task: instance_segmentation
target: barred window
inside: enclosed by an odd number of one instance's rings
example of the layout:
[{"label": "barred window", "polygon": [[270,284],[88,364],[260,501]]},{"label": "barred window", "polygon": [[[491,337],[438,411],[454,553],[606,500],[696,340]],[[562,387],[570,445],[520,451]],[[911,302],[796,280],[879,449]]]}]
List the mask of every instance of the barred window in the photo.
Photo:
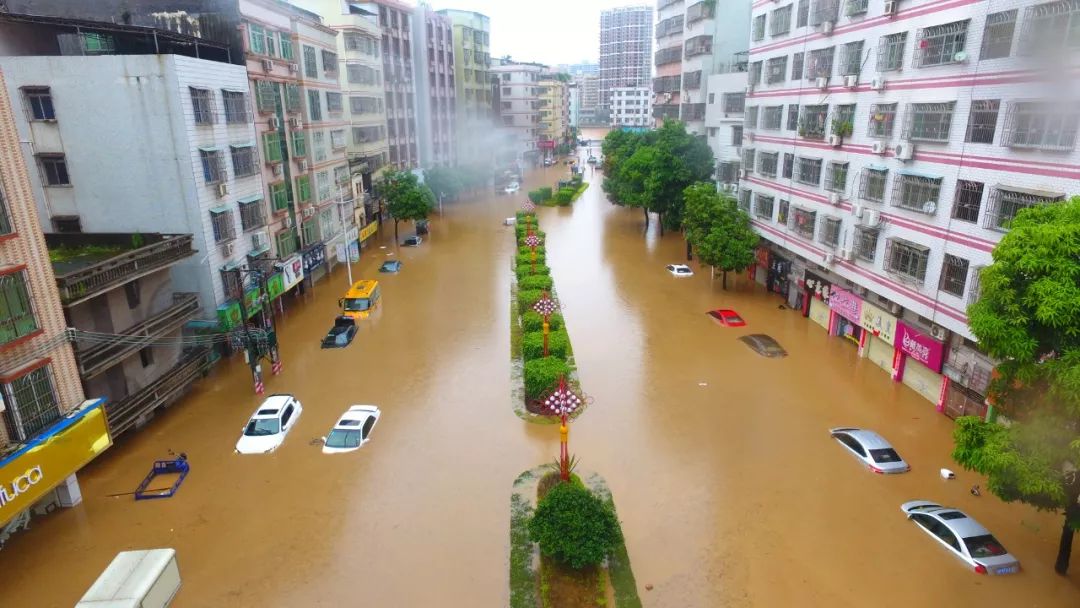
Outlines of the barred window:
[{"label": "barred window", "polygon": [[789,209],[790,205],[789,201],[785,200],[780,200],[779,203],[777,217],[777,223],[784,225],[786,225],[788,221],[789,217]]},{"label": "barred window", "polygon": [[777,9],[772,12],[772,18],[770,24],[770,36],[776,36],[788,33],[791,28],[792,4],[784,7]]},{"label": "barred window", "polygon": [[227,175],[224,162],[223,154],[221,150],[200,150],[200,156],[203,172],[204,179],[207,184],[215,184],[227,180]]},{"label": "barred window", "polygon": [[0,385],[7,408],[3,414],[5,424],[9,438],[16,441],[25,442],[61,418],[59,403],[52,376],[51,365],[46,364],[4,385]]},{"label": "barred window", "polygon": [[937,210],[942,178],[900,173],[895,181],[892,197],[892,205],[901,208],[933,216]]},{"label": "barred window", "polygon": [[798,235],[811,240],[814,238],[816,222],[816,212],[799,207],[795,207],[791,214],[792,218],[792,228]]},{"label": "barred window", "polygon": [[189,87],[193,110],[194,122],[200,125],[209,125],[215,123],[216,114],[214,110],[214,98],[212,90]]},{"label": "barred window", "polygon": [[758,162],[758,172],[762,175],[770,177],[775,177],[777,173],[777,168],[779,153],[766,153],[764,152],[759,155]]},{"label": "barred window", "polygon": [[897,276],[902,280],[920,285],[924,283],[929,253],[929,248],[903,239],[896,238],[887,240],[886,246],[885,271]]},{"label": "barred window", "polygon": [[805,27],[808,23],[810,8],[810,4],[809,0],[799,0],[797,7],[797,20],[796,27]]},{"label": "barred window", "polygon": [[981,60],[1009,57],[1012,47],[1012,43],[1018,11],[1014,9],[988,15],[985,24],[980,55]]},{"label": "barred window", "polygon": [[834,161],[829,163],[827,173],[826,171],[825,189],[837,192],[844,192],[846,188],[846,182],[849,164],[846,162],[836,162]]},{"label": "barred window", "polygon": [[28,335],[39,329],[35,315],[25,271],[0,275],[0,344],[5,344]]},{"label": "barred window", "polygon": [[864,14],[868,11],[868,0],[846,0],[845,5],[845,15],[850,17],[855,15]]},{"label": "barred window", "polygon": [[773,212],[775,197],[759,193],[755,194],[754,209],[754,214],[758,217],[771,220]]},{"label": "barred window", "polygon": [[751,201],[752,191],[748,189],[744,189],[740,191],[739,202],[739,208],[749,213],[751,209]]},{"label": "barred window", "polygon": [[842,222],[839,218],[825,217],[821,223],[821,228],[819,237],[819,241],[827,246],[835,247],[839,242]]},{"label": "barred window", "polygon": [[972,100],[965,140],[969,143],[976,143],[993,144],[1000,104],[1000,100]]},{"label": "barred window", "polygon": [[795,158],[794,154],[789,153],[785,153],[784,155],[782,176],[785,178],[791,178],[793,175],[794,160]]},{"label": "barred window", "polygon": [[833,60],[835,52],[835,46],[810,51],[807,56],[806,67],[806,77],[812,79],[821,77],[828,78],[832,73]]},{"label": "barred window", "polygon": [[743,160],[743,167],[749,172],[753,172],[755,165],[755,150],[752,148],[744,148],[742,152]]},{"label": "barred window", "polygon": [[781,130],[784,105],[765,107],[762,111],[761,128],[765,130]]},{"label": "barred window", "polygon": [[860,40],[844,44],[841,48],[841,55],[839,69],[840,75],[859,75],[862,65],[864,41]]},{"label": "barred window", "polygon": [[884,36],[879,39],[878,55],[877,60],[877,70],[880,72],[895,71],[902,69],[906,42],[906,31],[894,34]]},{"label": "barred window", "polygon": [[964,296],[970,262],[968,260],[949,254],[945,254],[940,278],[939,287],[940,290],[958,297]]},{"label": "barred window", "polygon": [[820,185],[823,159],[815,159],[798,157],[796,161],[796,169],[795,180],[801,183],[816,186]]},{"label": "barred window", "polygon": [[238,299],[242,296],[243,290],[243,283],[241,277],[241,273],[227,267],[220,268],[220,276],[222,281],[223,293],[227,299]]},{"label": "barred window", "polygon": [[874,104],[871,108],[868,133],[868,137],[881,138],[887,138],[892,135],[898,104],[893,103],[891,104]]},{"label": "barred window", "polygon": [[247,231],[259,228],[266,224],[263,200],[261,197],[255,200],[241,201],[239,205],[242,230]]},{"label": "barred window", "polygon": [[765,35],[766,23],[766,14],[761,14],[753,18],[752,29],[752,41],[759,41],[763,39]]},{"label": "barred window", "polygon": [[876,252],[880,231],[875,228],[858,227],[855,232],[854,245],[855,256],[859,259],[867,262],[874,263],[876,256]]},{"label": "barred window", "polygon": [[855,104],[844,104],[836,106],[833,122],[834,124],[834,133],[835,131],[835,125],[838,124],[842,125],[846,123],[849,124],[853,124],[856,106]]},{"label": "barred window", "polygon": [[817,26],[825,22],[836,22],[839,11],[839,0],[814,0],[813,6],[810,15],[810,25]]},{"label": "barred window", "polygon": [[285,86],[285,103],[287,111],[292,112],[299,112],[301,108],[301,95],[300,88],[297,84],[287,83]]},{"label": "barred window", "polygon": [[1053,52],[1080,47],[1080,3],[1076,0],[1063,0],[1026,7],[1024,24],[1019,47],[1021,52],[1027,54]]},{"label": "barred window", "polygon": [[224,209],[215,211],[211,210],[211,216],[213,232],[215,243],[219,243],[234,239],[236,235],[235,231],[235,227],[231,210]]},{"label": "barred window", "polygon": [[804,52],[797,52],[792,55],[792,61],[791,80],[795,81],[803,79],[804,63]]},{"label": "barred window", "polygon": [[784,81],[786,77],[787,67],[787,56],[770,58],[767,63],[767,67],[766,82],[770,84]]},{"label": "barred window", "polygon": [[222,94],[224,103],[226,123],[231,124],[245,123],[251,120],[247,102],[247,95],[243,92],[222,90]]},{"label": "barred window", "polygon": [[258,80],[256,83],[256,100],[257,110],[262,113],[271,112],[276,109],[277,95],[276,85],[272,81]]},{"label": "barred window", "polygon": [[967,304],[973,304],[981,297],[981,273],[984,267],[978,266],[972,270],[967,295]]},{"label": "barred window", "polygon": [[337,54],[326,50],[322,50],[321,53],[324,75],[329,78],[336,78],[338,69],[338,59]]},{"label": "barred window", "polygon": [[975,223],[978,221],[984,189],[984,184],[980,182],[962,180],[958,180],[956,190],[954,203],[952,209],[952,217],[958,220]]},{"label": "barred window", "polygon": [[799,124],[799,135],[805,138],[812,139],[824,139],[828,109],[828,105],[809,105],[803,107],[800,117]]},{"label": "barred window", "polygon": [[1021,188],[995,187],[990,198],[984,225],[988,229],[1000,231],[1008,231],[1012,221],[1021,210],[1046,202],[1059,202],[1064,200],[1064,194],[1029,190]]},{"label": "barred window", "polygon": [[751,62],[749,67],[748,82],[751,85],[757,85],[761,83],[762,69],[762,61]]},{"label": "barred window", "polygon": [[965,48],[969,19],[918,30],[916,41],[916,55],[915,62],[917,67],[928,67],[953,63],[961,60],[960,54]]},{"label": "barred window", "polygon": [[738,161],[721,161],[718,165],[717,174],[719,183],[734,183],[738,181],[738,172],[740,164]]},{"label": "barred window", "polygon": [[757,127],[758,121],[758,107],[754,106],[745,108],[744,121],[744,126],[747,128],[753,129]]},{"label": "barred window", "polygon": [[332,92],[328,91],[326,94],[326,102],[327,112],[332,113],[339,113],[343,111],[343,107],[342,94],[337,92]]},{"label": "barred window", "polygon": [[740,125],[734,125],[731,127],[732,135],[732,146],[741,146],[743,139],[743,131],[744,127]]},{"label": "barred window", "polygon": [[908,139],[927,141],[946,142],[948,139],[955,102],[945,103],[923,103],[909,104],[904,127],[904,137]]},{"label": "barred window", "polygon": [[1055,151],[1066,151],[1074,149],[1080,120],[1080,108],[1067,102],[1045,101],[1022,101],[1009,104],[1002,141],[1002,145],[1021,148],[1034,148]]},{"label": "barred window", "polygon": [[255,156],[255,147],[252,145],[245,145],[239,146],[230,146],[231,156],[234,173],[237,178],[255,175],[257,171]]},{"label": "barred window", "polygon": [[745,93],[741,92],[736,93],[724,93],[722,96],[722,108],[724,113],[740,113],[744,112],[745,104]]},{"label": "barred window", "polygon": [[885,168],[865,167],[861,175],[859,197],[862,199],[879,203],[884,202],[885,198],[888,170]]},{"label": "barred window", "polygon": [[786,128],[790,131],[794,131],[798,130],[799,104],[788,104],[788,115]]}]

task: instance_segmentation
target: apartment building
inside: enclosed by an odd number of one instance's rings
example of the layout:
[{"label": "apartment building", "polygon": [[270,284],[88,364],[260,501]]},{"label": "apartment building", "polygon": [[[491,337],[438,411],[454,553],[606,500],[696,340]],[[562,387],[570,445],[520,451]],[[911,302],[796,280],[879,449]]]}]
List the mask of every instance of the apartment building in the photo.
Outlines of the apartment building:
[{"label": "apartment building", "polygon": [[382,51],[389,148],[388,163],[396,169],[417,168],[420,162],[418,147],[418,123],[415,97],[418,78],[427,78],[427,74],[416,74],[413,58],[415,37],[412,26],[414,7],[395,0],[376,0],[373,4],[378,8],[378,22],[382,31]]},{"label": "apartment building", "polygon": [[569,133],[570,119],[568,84],[552,75],[547,75],[539,81],[540,137],[538,146],[548,154],[552,153],[559,144],[564,143]]},{"label": "apartment building", "polygon": [[600,80],[597,74],[586,73],[574,78],[580,89],[579,120],[584,125],[607,125],[606,118],[600,107]]},{"label": "apartment building", "polygon": [[413,59],[416,71],[420,75],[415,82],[415,96],[417,112],[417,139],[420,167],[453,166],[457,161],[455,136],[457,116],[456,108],[457,84],[454,39],[451,18],[433,11],[424,3],[416,7],[412,21]]},{"label": "apartment building", "polygon": [[514,154],[516,159],[536,161],[539,157],[542,129],[540,124],[541,92],[540,82],[547,68],[542,64],[514,62],[504,58],[492,66],[492,73],[499,90],[498,97],[499,127],[512,137]]},{"label": "apartment building", "polygon": [[611,113],[611,127],[648,127],[652,125],[651,99],[651,90],[647,87],[620,87],[612,90]]},{"label": "apartment building", "polygon": [[705,115],[706,137],[717,165],[716,180],[721,190],[731,193],[737,192],[740,173],[744,124],[744,112],[747,81],[747,72],[736,71],[711,75],[708,79],[708,90]]},{"label": "apartment building", "polygon": [[494,127],[494,113],[492,107],[490,39],[490,18],[477,12],[447,9],[438,12],[450,19],[452,25],[455,62],[456,100],[456,115],[455,134],[458,161],[463,164],[486,164],[492,161],[491,133]]},{"label": "apartment building", "polygon": [[569,101],[569,123],[571,127],[580,127],[580,121],[581,91],[580,85],[576,81],[572,81],[569,85],[568,89]]},{"label": "apartment building", "polygon": [[[992,262],[990,253],[1020,209],[1066,198],[1076,188],[1080,158],[1076,145],[1080,111],[1074,88],[1060,86],[1064,62],[1077,47],[1067,23],[1080,23],[1080,9],[1073,3],[1017,1],[962,5],[902,0],[801,1],[793,3],[759,3],[754,7],[745,126],[740,204],[753,213],[755,226],[767,240],[783,279],[827,287],[804,296],[810,314],[833,332],[860,342],[860,351],[947,412],[958,402],[979,402],[992,366],[974,350],[965,309],[979,294],[979,269]],[[885,338],[850,320],[860,306],[896,329]],[[836,315],[826,315],[834,295],[844,304]]]},{"label": "apartment building", "polygon": [[651,6],[630,6],[601,11],[600,21],[599,69],[600,85],[600,107],[610,115],[614,88],[647,87],[651,81],[652,70],[651,57],[653,30],[653,11]]}]

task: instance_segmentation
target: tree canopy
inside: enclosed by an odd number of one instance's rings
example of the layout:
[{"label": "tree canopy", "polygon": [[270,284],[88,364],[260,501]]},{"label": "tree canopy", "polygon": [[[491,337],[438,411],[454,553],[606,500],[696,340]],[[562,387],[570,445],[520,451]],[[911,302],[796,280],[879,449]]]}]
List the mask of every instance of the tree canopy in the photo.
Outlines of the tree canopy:
[{"label": "tree canopy", "polygon": [[960,418],[953,436],[956,443],[953,456],[961,465],[989,476],[989,489],[1005,501],[1021,501],[1040,509],[1064,512],[1065,517],[1055,570],[1063,574],[1067,571],[1074,532],[1080,526],[1080,321],[1080,196],[1064,203],[1041,205],[1020,211],[993,252],[993,263],[980,272],[980,298],[968,308],[969,324],[981,347],[999,362],[989,391],[996,407],[1014,423],[1007,427],[973,418]]},{"label": "tree canopy", "polygon": [[541,552],[575,569],[601,563],[610,552],[617,547],[622,538],[619,524],[614,512],[598,497],[577,482],[561,482],[552,487],[540,501],[534,515],[529,524],[530,537],[533,542],[539,543]]},{"label": "tree canopy", "polygon": [[691,243],[703,263],[720,269],[725,273],[724,284],[726,289],[726,272],[742,270],[750,266],[754,261],[755,250],[760,239],[752,229],[749,216],[739,208],[735,199],[729,196],[719,194],[712,182],[701,182],[685,189],[683,195],[685,202],[685,214],[682,221],[687,240]]},{"label": "tree canopy", "polygon": [[424,171],[425,182],[438,200],[439,196],[449,199],[451,199],[459,195],[465,188],[460,169],[441,167],[435,167]]},{"label": "tree canopy", "polygon": [[395,223],[395,237],[396,239],[398,222],[402,220],[420,220],[426,218],[434,206],[435,198],[431,190],[427,185],[419,183],[418,177],[410,171],[393,171],[385,174],[382,179],[380,189],[387,202],[387,207]]}]

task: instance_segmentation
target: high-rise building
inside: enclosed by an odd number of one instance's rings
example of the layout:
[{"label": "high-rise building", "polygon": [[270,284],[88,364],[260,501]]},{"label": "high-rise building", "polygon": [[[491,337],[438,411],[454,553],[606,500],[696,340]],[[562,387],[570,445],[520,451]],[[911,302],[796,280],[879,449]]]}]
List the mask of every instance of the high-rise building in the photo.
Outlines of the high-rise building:
[{"label": "high-rise building", "polygon": [[646,87],[620,87],[612,90],[611,115],[611,127],[648,127],[652,125],[651,106],[651,90]]},{"label": "high-rise building", "polygon": [[542,64],[514,62],[508,59],[500,59],[492,67],[493,80],[498,88],[497,98],[499,117],[498,128],[512,135],[513,143],[513,152],[517,160],[535,161],[539,156],[539,144],[543,130],[540,125],[541,91],[539,83],[548,68]]},{"label": "high-rise building", "polygon": [[540,134],[539,147],[549,153],[553,152],[556,146],[565,142],[569,132],[570,125],[568,84],[551,74],[547,74],[539,82]]},{"label": "high-rise building", "polygon": [[646,87],[650,85],[652,72],[651,57],[653,30],[653,9],[648,5],[616,8],[602,11],[600,19],[599,73],[600,83],[600,107],[603,112],[610,112],[612,89],[625,87]]},{"label": "high-rise building", "polygon": [[1026,1],[1000,5],[914,4],[883,0],[839,3],[835,0],[801,1],[789,5],[759,4],[753,10],[749,76],[739,200],[770,247],[758,259],[769,260],[768,280],[832,333],[858,341],[861,353],[944,409],[967,394],[984,395],[991,365],[972,348],[966,308],[979,297],[979,270],[992,262],[991,253],[1020,209],[1063,200],[1077,188],[1080,162],[1077,140],[1080,109],[1075,90],[1061,85],[1061,57],[1076,45],[1064,23],[1080,19],[1080,5]]},{"label": "high-rise building", "polygon": [[455,64],[456,100],[456,117],[455,134],[458,162],[463,164],[490,163],[494,152],[490,143],[490,135],[494,126],[494,114],[492,108],[490,37],[490,21],[487,16],[476,12],[451,9],[438,11],[452,21]]},{"label": "high-rise building", "polygon": [[415,91],[418,160],[420,167],[451,166],[457,163],[456,144],[455,140],[457,83],[452,22],[448,16],[432,11],[428,5],[421,3],[415,8],[412,22],[413,60],[416,73]]},{"label": "high-rise building", "polygon": [[[396,0],[373,0],[372,4],[377,6],[382,35],[383,78],[385,85],[385,104],[389,142],[389,164],[398,169],[419,167],[416,106],[415,99],[417,78],[428,78],[427,74],[414,74],[413,54],[414,50],[412,21],[415,7]],[[427,53],[426,45],[422,51]]]},{"label": "high-rise building", "polygon": [[590,74],[585,74],[578,77],[576,81],[580,89],[579,121],[584,125],[607,125],[606,119],[600,108],[600,79],[598,75]]}]

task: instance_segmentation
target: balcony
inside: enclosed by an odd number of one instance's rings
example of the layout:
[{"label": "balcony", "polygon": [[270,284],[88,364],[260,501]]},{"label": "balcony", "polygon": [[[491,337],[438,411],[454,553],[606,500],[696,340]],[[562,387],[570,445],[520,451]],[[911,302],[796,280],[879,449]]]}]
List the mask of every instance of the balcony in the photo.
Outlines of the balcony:
[{"label": "balcony", "polygon": [[71,306],[96,296],[135,279],[172,265],[194,254],[191,235],[152,233],[148,234],[112,233],[57,233],[45,235],[63,306]]},{"label": "balcony", "polygon": [[128,338],[121,341],[110,341],[99,343],[93,343],[77,348],[76,352],[80,374],[84,380],[97,376],[121,361],[137,352],[151,342],[174,331],[196,316],[199,310],[198,294],[190,293],[175,293],[172,305],[144,320],[118,333]]},{"label": "balcony", "polygon": [[111,435],[114,439],[121,434],[132,429],[141,417],[153,411],[159,407],[168,406],[185,393],[198,378],[202,376],[210,364],[208,348],[202,347],[186,354],[177,365],[138,391],[120,400],[106,403],[104,407]]},{"label": "balcony", "polygon": [[653,110],[653,118],[664,120],[672,119],[677,120],[679,117],[679,106],[672,104],[666,104],[664,105],[654,105]]}]

